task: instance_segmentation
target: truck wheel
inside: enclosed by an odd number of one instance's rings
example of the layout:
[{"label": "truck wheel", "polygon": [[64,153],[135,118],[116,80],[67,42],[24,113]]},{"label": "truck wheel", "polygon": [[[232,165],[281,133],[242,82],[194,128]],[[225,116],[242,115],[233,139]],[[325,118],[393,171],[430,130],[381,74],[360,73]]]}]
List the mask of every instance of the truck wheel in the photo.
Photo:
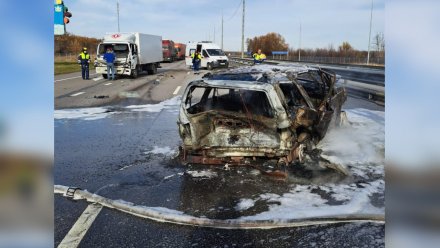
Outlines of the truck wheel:
[{"label": "truck wheel", "polygon": [[106,79],[108,78],[107,75],[107,74],[102,74],[102,76],[105,80]]},{"label": "truck wheel", "polygon": [[136,67],[133,71],[132,69],[131,77],[134,79],[138,77],[138,74],[139,68],[137,65]]},{"label": "truck wheel", "polygon": [[152,67],[150,68],[152,69],[148,70],[148,74],[153,75],[157,73],[157,68],[155,64],[154,64],[150,66]]},{"label": "truck wheel", "polygon": [[211,63],[208,63],[207,65],[207,69],[210,70],[214,69],[213,68]]}]

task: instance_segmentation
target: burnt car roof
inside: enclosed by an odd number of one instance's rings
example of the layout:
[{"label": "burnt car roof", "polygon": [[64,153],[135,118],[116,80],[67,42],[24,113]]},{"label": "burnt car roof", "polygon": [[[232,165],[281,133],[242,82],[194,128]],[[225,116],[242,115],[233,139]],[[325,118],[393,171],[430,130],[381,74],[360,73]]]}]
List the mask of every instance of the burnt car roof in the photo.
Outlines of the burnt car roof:
[{"label": "burnt car roof", "polygon": [[246,82],[253,82],[253,84],[264,83],[268,84],[277,83],[283,81],[290,81],[287,75],[295,77],[301,74],[314,71],[318,71],[320,69],[311,67],[305,65],[293,64],[288,64],[284,65],[260,65],[241,67],[224,71],[220,71],[213,73],[207,73],[202,77],[209,85],[209,81],[216,81],[220,80],[233,81],[235,82],[240,81],[241,83]]},{"label": "burnt car roof", "polygon": [[272,87],[272,85],[264,82],[254,81],[229,80],[196,80],[198,81],[194,81],[190,82],[188,86],[214,87],[219,88],[223,87],[230,88],[238,88],[249,89],[260,90],[264,90],[268,89]]}]

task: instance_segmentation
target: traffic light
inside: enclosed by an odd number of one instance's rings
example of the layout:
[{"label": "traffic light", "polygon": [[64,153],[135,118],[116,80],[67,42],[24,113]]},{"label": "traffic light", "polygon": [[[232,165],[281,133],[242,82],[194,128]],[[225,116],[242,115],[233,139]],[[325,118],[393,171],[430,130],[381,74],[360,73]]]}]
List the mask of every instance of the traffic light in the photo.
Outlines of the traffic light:
[{"label": "traffic light", "polygon": [[71,12],[68,11],[68,7],[65,6],[63,0],[55,0],[54,5],[54,34],[57,35],[64,35],[66,32],[66,24],[68,24],[69,23],[72,16]]},{"label": "traffic light", "polygon": [[68,13],[68,7],[64,6],[64,24],[67,24],[71,21],[68,19],[72,17],[72,15],[69,11]]}]

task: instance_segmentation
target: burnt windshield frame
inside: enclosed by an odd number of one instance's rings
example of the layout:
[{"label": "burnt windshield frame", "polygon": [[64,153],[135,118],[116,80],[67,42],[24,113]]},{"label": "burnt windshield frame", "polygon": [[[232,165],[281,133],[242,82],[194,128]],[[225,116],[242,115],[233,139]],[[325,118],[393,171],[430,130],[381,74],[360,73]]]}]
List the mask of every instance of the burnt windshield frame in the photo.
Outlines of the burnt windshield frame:
[{"label": "burnt windshield frame", "polygon": [[[185,101],[185,110],[191,115],[203,113],[213,110],[214,111],[221,111],[246,115],[250,114],[253,116],[261,116],[267,118],[275,118],[275,111],[268,95],[265,91],[259,90],[254,90],[239,88],[218,87],[192,86],[188,92]],[[193,93],[198,88],[202,88],[204,91],[201,97],[195,99],[200,100],[196,103],[193,102]],[[219,95],[218,91],[229,91],[220,95]]]},{"label": "burnt windshield frame", "polygon": [[242,81],[257,81],[258,79],[258,75],[261,73],[257,73],[246,72],[242,73],[228,73],[210,74],[205,77],[204,75],[204,78],[206,78],[210,80],[223,80]]}]

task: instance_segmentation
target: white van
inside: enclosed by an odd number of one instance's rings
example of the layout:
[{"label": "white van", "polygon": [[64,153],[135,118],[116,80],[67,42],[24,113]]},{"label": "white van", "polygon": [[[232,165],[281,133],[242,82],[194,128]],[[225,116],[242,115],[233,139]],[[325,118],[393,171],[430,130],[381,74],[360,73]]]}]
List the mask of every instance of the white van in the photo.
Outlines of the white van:
[{"label": "white van", "polygon": [[192,59],[191,55],[197,50],[202,56],[200,68],[206,68],[209,70],[219,67],[228,67],[229,63],[228,58],[218,45],[208,41],[203,41],[201,42],[189,42],[186,47],[185,56],[185,61],[187,66],[192,66]]}]

